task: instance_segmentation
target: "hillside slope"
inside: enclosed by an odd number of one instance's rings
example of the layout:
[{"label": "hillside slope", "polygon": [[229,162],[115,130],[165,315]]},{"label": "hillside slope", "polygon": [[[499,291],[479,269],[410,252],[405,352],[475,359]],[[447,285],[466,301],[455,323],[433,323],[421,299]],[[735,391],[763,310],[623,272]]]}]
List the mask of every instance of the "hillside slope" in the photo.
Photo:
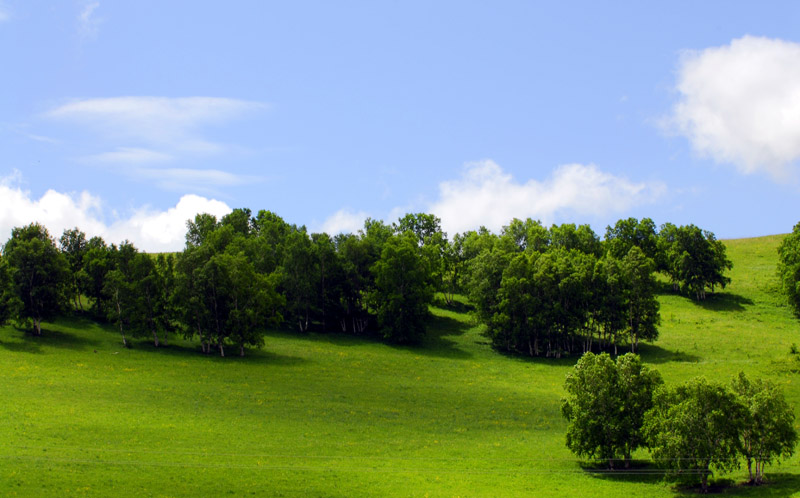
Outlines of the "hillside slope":
[{"label": "hillside slope", "polygon": [[[252,495],[261,496],[667,496],[675,492],[655,475],[599,475],[586,472],[564,445],[564,424],[559,411],[564,376],[576,360],[519,359],[495,353],[466,314],[437,308],[430,336],[422,348],[395,347],[348,336],[270,332],[264,349],[244,358],[203,357],[195,345],[180,341],[156,350],[146,340],[124,350],[114,330],[77,317],[46,325],[43,338],[28,337],[10,326],[0,330],[0,421],[0,494],[11,496],[68,496],[99,495],[140,496]],[[679,382],[696,375],[726,381],[739,370],[780,383],[800,416],[800,361],[788,353],[792,343],[800,343],[800,325],[782,303],[775,276],[776,248],[781,236],[726,241],[734,265],[732,286],[701,304],[666,291],[662,296],[661,340],[642,348],[643,358],[662,372],[667,382]],[[800,456],[766,470],[773,484],[764,488],[736,487],[727,494],[754,496],[789,496],[800,487]],[[741,482],[743,471],[727,477]]]}]

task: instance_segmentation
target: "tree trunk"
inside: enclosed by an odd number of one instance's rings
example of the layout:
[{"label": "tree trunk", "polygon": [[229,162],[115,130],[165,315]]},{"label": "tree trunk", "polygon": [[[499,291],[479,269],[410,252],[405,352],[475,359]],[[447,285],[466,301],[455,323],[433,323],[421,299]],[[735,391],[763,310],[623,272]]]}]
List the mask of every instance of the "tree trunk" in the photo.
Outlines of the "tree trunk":
[{"label": "tree trunk", "polygon": [[749,457],[747,457],[747,465],[749,476],[749,481],[751,484],[755,483],[755,479],[753,475],[752,466],[752,459]]},{"label": "tree trunk", "polygon": [[243,357],[245,356],[245,351],[243,345],[240,345],[240,356]]},{"label": "tree trunk", "polygon": [[225,356],[224,351],[224,349],[222,341],[220,341],[218,345],[219,346],[220,356],[223,357]]},{"label": "tree trunk", "polygon": [[153,335],[154,339],[154,343],[155,347],[159,347],[159,339],[155,330],[152,330]]}]

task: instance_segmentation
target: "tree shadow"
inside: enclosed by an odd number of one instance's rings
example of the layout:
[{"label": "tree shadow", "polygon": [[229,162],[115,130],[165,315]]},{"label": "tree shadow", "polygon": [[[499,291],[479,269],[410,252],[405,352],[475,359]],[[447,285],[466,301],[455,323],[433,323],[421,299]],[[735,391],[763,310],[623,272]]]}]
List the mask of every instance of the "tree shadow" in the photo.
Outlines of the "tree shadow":
[{"label": "tree shadow", "polygon": [[[669,487],[674,494],[681,496],[697,495],[702,493],[699,482],[684,481],[670,486],[665,478],[666,472],[654,462],[649,460],[633,460],[629,469],[617,468],[610,471],[605,463],[587,463],[581,464],[581,468],[588,474],[596,478],[609,481],[644,483],[656,484],[660,482]],[[800,475],[786,473],[768,474],[766,484],[754,486],[744,482],[737,482],[731,478],[709,479],[708,494],[715,494],[723,493],[728,496],[766,497],[779,498],[795,496],[800,487]]]},{"label": "tree shadow", "polygon": [[473,325],[463,322],[447,316],[441,316],[433,315],[428,324],[426,335],[420,345],[413,348],[414,352],[423,355],[457,359],[467,359],[472,357],[472,354],[461,349],[456,341],[449,339],[451,337],[458,337],[464,335]]},{"label": "tree shadow", "polygon": [[375,333],[365,332],[362,336],[339,332],[317,332],[299,333],[295,331],[277,330],[268,330],[268,336],[286,338],[321,343],[325,343],[339,347],[351,347],[369,344],[382,344],[393,349],[409,351],[419,355],[445,358],[464,359],[472,358],[472,354],[462,350],[455,341],[448,339],[448,337],[461,336],[473,326],[449,317],[432,315],[429,320],[425,336],[418,344],[398,344],[385,341]]},{"label": "tree shadow", "polygon": [[99,340],[82,337],[70,333],[43,327],[41,336],[33,336],[29,331],[16,328],[19,333],[18,341],[0,341],[0,346],[12,352],[22,352],[36,354],[40,354],[44,353],[43,346],[64,349],[69,349],[78,351],[92,349],[97,347],[102,344]]},{"label": "tree shadow", "polygon": [[220,356],[218,349],[212,348],[211,353],[203,354],[199,344],[184,343],[172,343],[156,347],[151,340],[138,340],[134,345],[136,350],[145,351],[149,354],[154,354],[182,358],[193,358],[204,357],[212,361],[244,363],[245,364],[266,364],[284,366],[294,366],[310,362],[306,358],[284,355],[269,351],[267,346],[259,349],[245,348],[245,357],[240,356],[238,346],[225,346],[225,357]]},{"label": "tree shadow", "polygon": [[693,354],[684,352],[679,350],[675,351],[671,351],[663,348],[657,345],[652,344],[640,343],[638,353],[644,361],[648,363],[659,364],[670,362],[698,363],[702,358]]},{"label": "tree shadow", "polygon": [[637,483],[644,483],[655,484],[663,481],[665,475],[664,470],[656,466],[655,462],[640,460],[632,460],[629,468],[624,468],[624,463],[621,461],[615,462],[615,469],[609,469],[606,463],[601,463],[587,462],[580,465],[583,471],[595,478],[609,481]]},{"label": "tree shadow", "polygon": [[712,293],[708,294],[705,300],[698,301],[694,300],[695,304],[709,311],[725,311],[740,312],[746,310],[745,306],[753,305],[754,301],[746,297],[736,294],[723,292],[719,293]]}]

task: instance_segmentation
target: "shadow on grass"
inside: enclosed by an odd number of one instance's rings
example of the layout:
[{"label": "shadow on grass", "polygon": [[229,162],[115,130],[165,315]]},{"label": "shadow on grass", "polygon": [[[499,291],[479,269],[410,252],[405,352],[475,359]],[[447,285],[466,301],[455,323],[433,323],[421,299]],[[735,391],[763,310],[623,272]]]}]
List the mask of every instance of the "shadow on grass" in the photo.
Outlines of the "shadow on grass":
[{"label": "shadow on grass", "polygon": [[[458,343],[448,338],[461,336],[473,326],[468,323],[446,316],[433,316],[428,325],[426,336],[419,346],[408,348],[421,355],[458,359],[467,359],[472,357],[472,354],[459,348]],[[457,302],[454,304],[461,304]]]},{"label": "shadow on grass", "polygon": [[[638,353],[645,362],[659,364],[670,362],[680,362],[695,363],[700,361],[701,357],[693,354],[684,352],[679,350],[675,351],[671,351],[663,348],[657,345],[651,344],[639,343]],[[621,355],[628,351],[620,351]]]},{"label": "shadow on grass", "polygon": [[383,345],[398,350],[408,351],[423,356],[459,359],[471,358],[472,354],[460,349],[455,341],[447,338],[462,335],[471,328],[471,325],[446,316],[432,316],[429,322],[426,334],[421,343],[409,345],[395,344],[384,341],[377,335],[373,333],[366,333],[362,335],[355,335],[338,332],[309,332],[304,334],[293,331],[277,330],[271,330],[267,332],[267,337],[274,337],[328,344],[340,347],[349,347],[367,345]]},{"label": "shadow on grass", "polygon": [[282,366],[294,366],[310,362],[306,358],[283,355],[269,351],[268,345],[263,349],[245,348],[245,357],[240,356],[238,346],[225,346],[225,357],[221,357],[218,349],[214,348],[210,354],[203,354],[199,344],[186,343],[162,345],[155,347],[152,341],[143,339],[133,343],[133,349],[145,352],[149,354],[155,354],[180,358],[194,358],[205,357],[212,360],[253,364],[266,364]]},{"label": "shadow on grass", "polygon": [[609,481],[645,483],[654,484],[659,482],[663,482],[664,475],[664,471],[656,466],[652,461],[648,461],[632,460],[629,468],[623,468],[623,462],[616,462],[613,470],[608,469],[607,464],[589,463],[581,464],[581,468],[588,474],[596,478]]},{"label": "shadow on grass", "polygon": [[[657,484],[662,481],[665,486],[669,486],[674,494],[680,496],[691,496],[703,493],[699,482],[684,481],[670,486],[665,479],[665,472],[652,461],[633,461],[629,469],[619,468],[610,471],[605,465],[593,464],[586,464],[580,465],[584,471],[596,478],[609,481]],[[780,498],[794,496],[800,488],[800,475],[784,473],[767,474],[768,483],[756,486],[726,478],[709,480],[708,494],[718,494],[723,493],[727,496],[766,497]]]},{"label": "shadow on grass", "polygon": [[0,341],[0,346],[10,351],[17,352],[23,352],[35,354],[40,354],[44,352],[43,346],[55,348],[77,350],[77,351],[93,349],[100,345],[101,341],[84,337],[80,337],[70,333],[46,328],[42,328],[42,336],[34,336],[26,330],[19,329],[15,329],[18,333],[18,340],[12,341]]},{"label": "shadow on grass", "polygon": [[733,311],[738,312],[745,311],[745,306],[749,306],[755,304],[752,300],[743,296],[730,293],[725,292],[719,293],[708,294],[705,300],[694,302],[699,306],[707,310],[714,311]]},{"label": "shadow on grass", "polygon": [[698,300],[689,294],[674,290],[671,284],[664,282],[660,282],[657,292],[657,295],[682,297],[696,305],[710,311],[724,311],[741,312],[746,310],[746,306],[754,305],[754,301],[749,298],[740,295],[727,292],[721,292],[707,293],[705,300]]}]

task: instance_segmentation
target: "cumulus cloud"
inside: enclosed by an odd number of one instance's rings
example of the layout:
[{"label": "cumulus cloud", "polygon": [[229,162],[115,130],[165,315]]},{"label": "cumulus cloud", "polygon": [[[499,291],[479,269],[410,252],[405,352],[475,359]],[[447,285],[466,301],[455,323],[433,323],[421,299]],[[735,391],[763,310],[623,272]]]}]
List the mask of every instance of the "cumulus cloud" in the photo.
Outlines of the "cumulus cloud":
[{"label": "cumulus cloud", "polygon": [[688,52],[683,56],[679,67],[676,89],[680,96],[668,121],[671,128],[689,139],[694,149],[700,154],[721,163],[733,164],[743,173],[764,172],[781,181],[792,175],[800,155],[800,44],[776,39],[746,36],[723,46]]},{"label": "cumulus cloud", "polygon": [[118,243],[126,239],[132,241],[138,248],[150,252],[175,251],[181,250],[185,242],[186,221],[199,213],[207,212],[220,218],[232,210],[223,202],[194,195],[183,195],[175,206],[163,211],[145,207],[135,210],[126,217],[107,223],[103,216],[103,203],[100,198],[85,191],[77,194],[57,192],[51,189],[38,199],[15,184],[19,178],[17,174],[0,181],[0,197],[3,201],[0,205],[0,243],[4,243],[10,236],[12,228],[25,225],[35,221],[47,227],[53,237],[58,238],[65,229],[77,226],[89,236],[101,236],[108,242]]},{"label": "cumulus cloud", "polygon": [[364,211],[353,212],[347,209],[343,209],[336,212],[323,222],[321,229],[322,231],[331,235],[341,233],[355,233],[364,227],[364,222],[368,216]]},{"label": "cumulus cloud", "polygon": [[441,218],[443,230],[451,234],[484,226],[496,232],[515,217],[539,219],[546,223],[552,222],[555,216],[564,213],[587,216],[600,216],[623,212],[632,207],[652,201],[664,193],[665,187],[659,183],[634,183],[626,179],[602,171],[593,165],[570,164],[557,167],[549,178],[543,181],[531,180],[521,184],[492,160],[466,164],[464,173],[460,179],[442,182],[439,186],[439,199],[431,205],[429,210]]}]

